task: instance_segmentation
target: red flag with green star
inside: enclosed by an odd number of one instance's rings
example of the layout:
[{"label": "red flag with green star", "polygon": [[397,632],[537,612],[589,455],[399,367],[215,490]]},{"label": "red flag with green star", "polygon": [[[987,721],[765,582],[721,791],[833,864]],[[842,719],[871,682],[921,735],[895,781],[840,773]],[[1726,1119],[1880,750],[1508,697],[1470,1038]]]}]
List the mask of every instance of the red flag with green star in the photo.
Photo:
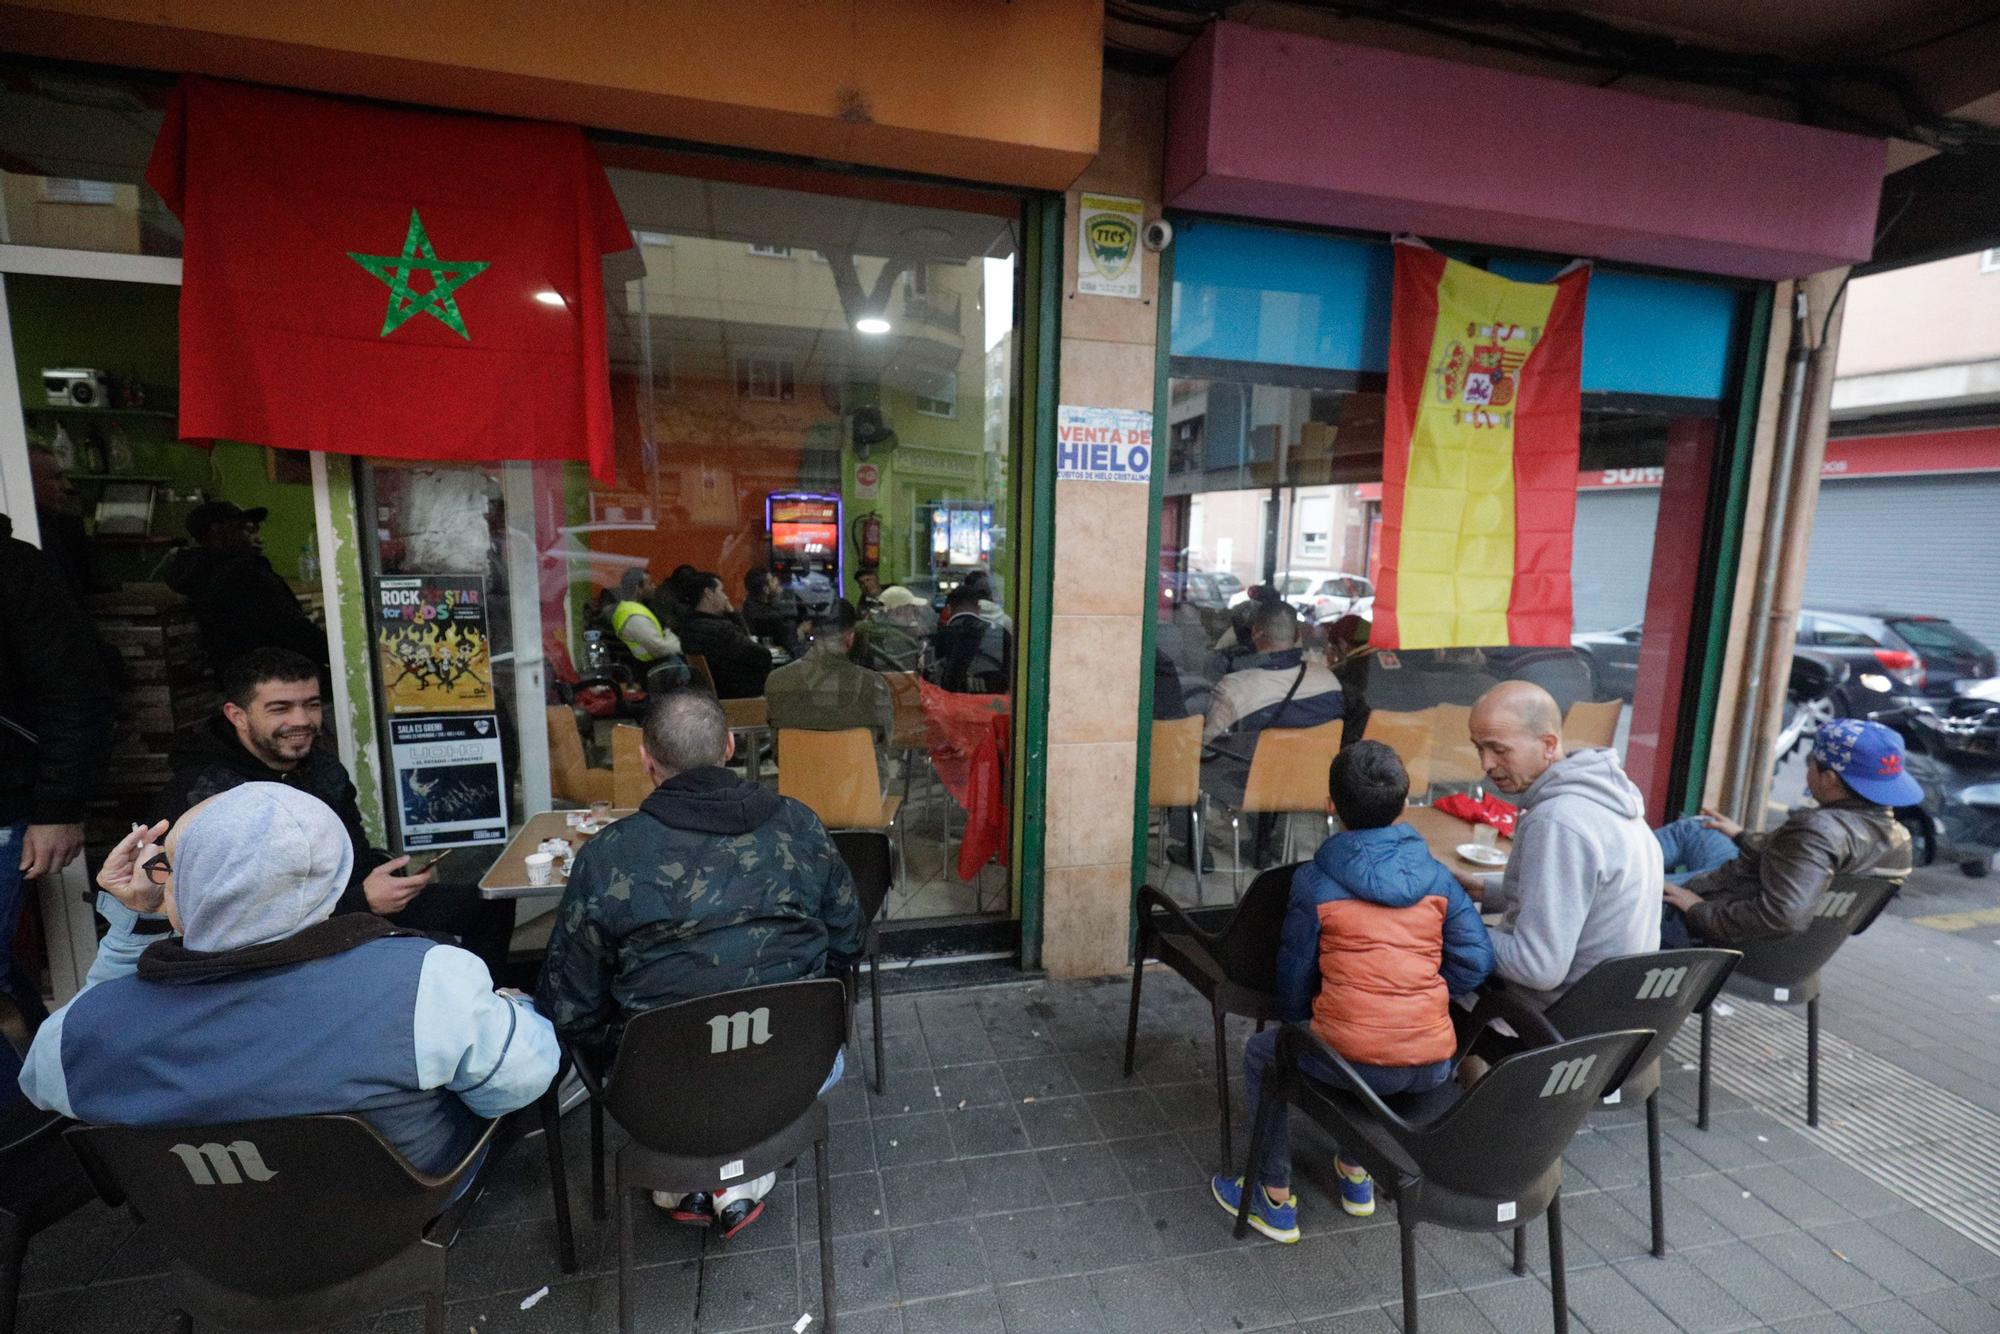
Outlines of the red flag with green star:
[{"label": "red flag with green star", "polygon": [[286,448],[436,460],[585,459],[602,480],[612,473],[612,436],[602,255],[630,248],[633,241],[595,154],[578,127],[397,109],[191,77],[175,91],[146,176],[185,226],[180,314],[180,434],[187,439],[226,438]]}]

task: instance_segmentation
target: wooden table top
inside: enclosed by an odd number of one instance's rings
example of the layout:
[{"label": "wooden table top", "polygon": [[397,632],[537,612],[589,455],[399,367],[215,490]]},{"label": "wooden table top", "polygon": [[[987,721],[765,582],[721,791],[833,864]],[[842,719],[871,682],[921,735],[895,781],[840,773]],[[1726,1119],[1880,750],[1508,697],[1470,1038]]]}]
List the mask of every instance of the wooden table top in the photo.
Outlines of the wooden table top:
[{"label": "wooden table top", "polygon": [[[536,885],[529,881],[524,859],[544,840],[562,837],[579,849],[591,836],[567,825],[565,811],[550,811],[531,816],[503,849],[478,884],[481,897],[489,899],[510,899],[561,893],[566,885],[559,858],[548,884]],[[615,809],[611,812],[614,821],[633,814],[633,809]]]},{"label": "wooden table top", "polygon": [[[1482,866],[1459,856],[1455,850],[1458,845],[1473,841],[1475,825],[1431,807],[1409,807],[1402,818],[1422,835],[1432,856],[1448,867],[1457,870],[1480,872],[1496,872],[1505,868]],[[1511,839],[1504,836],[1498,839],[1497,847],[1504,853],[1511,847]]]}]

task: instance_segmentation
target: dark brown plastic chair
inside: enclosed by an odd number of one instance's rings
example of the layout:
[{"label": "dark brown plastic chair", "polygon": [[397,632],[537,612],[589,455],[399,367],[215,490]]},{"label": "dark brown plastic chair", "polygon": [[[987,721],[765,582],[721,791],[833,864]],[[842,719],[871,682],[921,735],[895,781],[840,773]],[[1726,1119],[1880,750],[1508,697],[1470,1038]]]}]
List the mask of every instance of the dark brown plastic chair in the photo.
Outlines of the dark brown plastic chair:
[{"label": "dark brown plastic chair", "polygon": [[14,1334],[22,1262],[30,1239],[93,1198],[94,1192],[72,1154],[62,1143],[61,1132],[70,1123],[60,1116],[34,1107],[20,1090],[17,1079],[30,1040],[12,999],[0,992],[0,1334]]},{"label": "dark brown plastic chair", "polygon": [[[1460,1231],[1506,1232],[1545,1214],[1548,1228],[1554,1328],[1561,1334],[1568,1328],[1560,1206],[1562,1156],[1578,1127],[1605,1092],[1621,1084],[1653,1034],[1648,1030],[1607,1033],[1559,1042],[1530,1006],[1506,997],[1495,1008],[1521,1036],[1546,1044],[1501,1059],[1470,1091],[1455,1097],[1454,1085],[1404,1101],[1405,1111],[1393,1110],[1340,1056],[1300,1024],[1282,1030],[1254,1124],[1235,1236],[1246,1236],[1257,1158],[1272,1117],[1282,1115],[1287,1101],[1328,1130],[1346,1157],[1364,1167],[1396,1208],[1400,1235],[1404,1334],[1419,1334],[1415,1230],[1421,1221]],[[1300,1075],[1297,1062],[1304,1051],[1344,1072],[1354,1089],[1336,1089]]]},{"label": "dark brown plastic chair", "polygon": [[812,1148],[816,1173],[823,1318],[827,1334],[835,1330],[835,1286],[827,1145],[829,1120],[818,1092],[846,1040],[847,991],[838,979],[820,978],[717,993],[638,1013],[626,1024],[609,1076],[599,1082],[589,1064],[579,1059],[578,1071],[592,1097],[592,1154],[595,1216],[603,1218],[603,1118],[607,1112],[632,1138],[617,1153],[619,1330],[633,1331],[634,1195],[646,1191],[716,1190],[776,1171]]},{"label": "dark brown plastic chair", "polygon": [[867,963],[874,1032],[873,1088],[879,1095],[884,1089],[884,1057],[879,969],[880,932],[876,921],[896,876],[895,848],[887,833],[862,830],[838,830],[829,834],[854,879],[863,925],[862,955],[845,970],[849,994],[849,1035],[857,1031],[853,1015],[858,1002],[862,961]]},{"label": "dark brown plastic chair", "polygon": [[[1778,1005],[1805,1005],[1807,1013],[1807,1125],[1819,1125],[1819,1023],[1820,971],[1847,939],[1866,930],[1901,888],[1901,882],[1861,876],[1838,876],[1825,889],[1804,932],[1776,940],[1747,943],[1741,946],[1741,960],[1724,988],[1731,994]],[[1712,1009],[1702,1009],[1697,1126],[1705,1131],[1709,1123],[1712,1047]]]},{"label": "dark brown plastic chair", "polygon": [[[1654,1032],[1623,1084],[1606,1095],[1606,1105],[1643,1100],[1646,1109],[1652,1254],[1662,1257],[1666,1251],[1659,1109],[1660,1062],[1669,1043],[1692,1013],[1705,1011],[1741,957],[1735,950],[1695,948],[1631,955],[1602,961],[1573,985],[1542,1015],[1553,1031],[1567,1038],[1644,1028]],[[1525,1228],[1515,1230],[1515,1273],[1525,1273]],[[1477,1032],[1484,1011],[1476,1007],[1473,1018]]]},{"label": "dark brown plastic chair", "polygon": [[313,1328],[421,1296],[427,1334],[443,1334],[446,1255],[480,1189],[472,1177],[488,1159],[499,1122],[493,1122],[452,1169],[436,1176],[419,1172],[367,1122],[354,1115],[321,1115],[197,1127],[75,1126],[64,1135],[107,1204],[128,1203],[140,1218],[153,1220],[173,1260],[173,1297],[180,1334],[191,1334],[196,1319],[228,1328]]},{"label": "dark brown plastic chair", "polygon": [[1258,1027],[1281,1018],[1274,990],[1277,954],[1293,876],[1301,862],[1260,872],[1220,931],[1205,931],[1181,907],[1151,885],[1141,887],[1137,906],[1138,924],[1124,1069],[1127,1079],[1133,1072],[1145,959],[1155,957],[1189,982],[1209,1001],[1213,1018],[1217,1095],[1220,1114],[1220,1161],[1225,1167],[1233,1160],[1225,1016],[1235,1013],[1256,1020]]}]

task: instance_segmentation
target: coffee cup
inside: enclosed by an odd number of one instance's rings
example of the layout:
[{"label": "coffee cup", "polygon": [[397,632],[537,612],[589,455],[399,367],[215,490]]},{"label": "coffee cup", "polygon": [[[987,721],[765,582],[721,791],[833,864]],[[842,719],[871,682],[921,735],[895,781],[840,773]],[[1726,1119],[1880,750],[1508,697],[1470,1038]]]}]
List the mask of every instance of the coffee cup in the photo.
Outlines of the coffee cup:
[{"label": "coffee cup", "polygon": [[550,853],[536,852],[527,855],[524,860],[529,883],[535,885],[544,885],[550,883],[553,877],[554,859]]},{"label": "coffee cup", "polygon": [[1481,848],[1492,849],[1497,847],[1498,832],[1495,826],[1483,822],[1475,826],[1473,833],[1473,842]]}]

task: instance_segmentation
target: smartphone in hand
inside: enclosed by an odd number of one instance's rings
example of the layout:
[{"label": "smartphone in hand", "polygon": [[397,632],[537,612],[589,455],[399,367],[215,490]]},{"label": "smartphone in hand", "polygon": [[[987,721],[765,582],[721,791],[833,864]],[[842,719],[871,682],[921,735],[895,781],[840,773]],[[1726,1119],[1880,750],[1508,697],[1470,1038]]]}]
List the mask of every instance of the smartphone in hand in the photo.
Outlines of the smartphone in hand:
[{"label": "smartphone in hand", "polygon": [[450,855],[453,849],[445,849],[428,855],[414,854],[402,873],[406,876],[414,876],[422,874],[437,866]]}]

